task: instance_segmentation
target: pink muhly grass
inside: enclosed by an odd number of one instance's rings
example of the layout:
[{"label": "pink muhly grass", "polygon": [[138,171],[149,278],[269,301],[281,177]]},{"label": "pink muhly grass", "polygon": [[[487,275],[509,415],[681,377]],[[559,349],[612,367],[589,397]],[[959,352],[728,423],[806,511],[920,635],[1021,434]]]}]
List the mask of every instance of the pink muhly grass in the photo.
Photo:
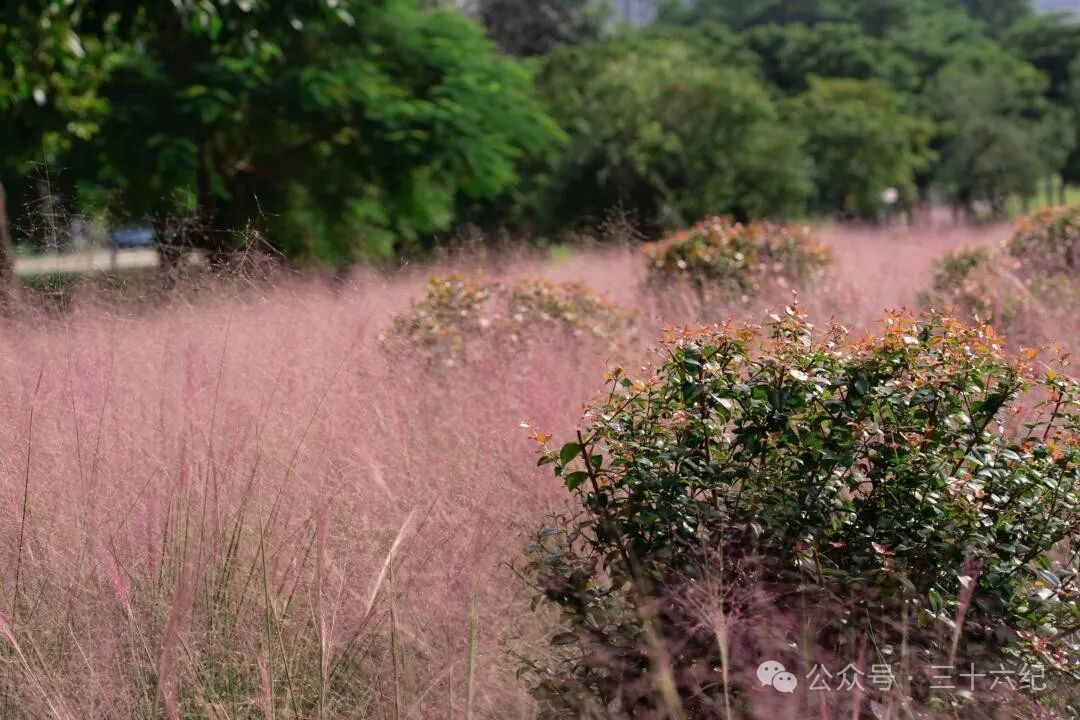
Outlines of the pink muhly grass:
[{"label": "pink muhly grass", "polygon": [[107,572],[118,600],[129,616],[132,612],[130,589],[126,580],[114,556],[111,552],[105,552],[102,561],[105,566]]},{"label": "pink muhly grass", "polygon": [[4,617],[0,614],[0,635],[3,635],[11,644],[14,649],[18,649],[19,645],[10,625]]},{"label": "pink muhly grass", "polygon": [[[430,717],[492,719],[527,717],[535,708],[511,654],[545,657],[553,618],[528,611],[531,592],[506,564],[520,559],[529,534],[569,502],[565,492],[537,462],[537,443],[519,425],[524,419],[546,432],[568,435],[610,364],[639,365],[663,322],[714,321],[735,313],[754,320],[786,298],[757,299],[743,307],[692,307],[693,317],[658,317],[660,303],[645,290],[637,248],[615,247],[576,254],[557,265],[523,254],[485,263],[466,258],[389,277],[361,270],[348,285],[328,288],[315,281],[285,279],[272,286],[225,287],[155,308],[85,304],[62,318],[29,317],[0,326],[0,497],[12,508],[0,516],[0,606],[15,627],[0,618],[0,632],[9,643],[32,637],[34,646],[0,714],[18,720],[43,715],[43,698],[72,717],[180,717],[190,706],[220,709],[223,718],[252,712],[287,718],[317,707],[320,719],[390,717],[397,699],[400,719]],[[422,289],[426,273],[472,265],[502,280],[529,275],[584,281],[642,314],[639,347],[624,357],[557,332],[526,346],[486,339],[476,362],[451,368],[418,355],[389,355],[377,337]],[[886,307],[911,303],[929,280],[933,256],[979,237],[954,233],[897,239],[895,232],[824,229],[842,261],[834,284],[801,294],[806,305],[853,326],[866,325]],[[730,645],[731,683],[754,661],[753,630],[764,629],[762,644],[774,643],[776,624],[748,599],[730,616],[705,613]]]}]

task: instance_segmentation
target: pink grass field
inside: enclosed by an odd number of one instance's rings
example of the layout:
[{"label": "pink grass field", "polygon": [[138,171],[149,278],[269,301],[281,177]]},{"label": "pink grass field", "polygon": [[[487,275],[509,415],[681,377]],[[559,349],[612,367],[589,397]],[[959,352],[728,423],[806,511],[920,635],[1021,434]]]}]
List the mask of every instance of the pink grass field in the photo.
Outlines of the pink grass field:
[{"label": "pink grass field", "polygon": [[[770,301],[656,318],[636,249],[578,251],[560,264],[526,256],[412,268],[390,275],[359,271],[343,288],[303,279],[201,294],[193,300],[145,309],[83,301],[65,315],[26,314],[0,325],[0,718],[487,718],[503,720],[534,717],[527,686],[515,679],[516,655],[543,656],[552,618],[529,609],[531,591],[510,567],[547,515],[564,509],[567,497],[547,468],[537,468],[538,449],[523,421],[565,438],[610,364],[640,365],[648,356],[646,346],[624,358],[560,334],[527,347],[490,341],[480,361],[453,368],[424,356],[387,353],[378,339],[392,317],[421,293],[426,274],[451,269],[481,269],[500,280],[529,274],[583,282],[641,314],[642,338],[656,337],[663,323],[762,317]],[[1004,240],[1008,226],[920,231],[822,229],[837,255],[837,275],[827,286],[801,296],[815,319],[868,327],[887,307],[912,306],[931,278],[933,261],[947,251]]]}]

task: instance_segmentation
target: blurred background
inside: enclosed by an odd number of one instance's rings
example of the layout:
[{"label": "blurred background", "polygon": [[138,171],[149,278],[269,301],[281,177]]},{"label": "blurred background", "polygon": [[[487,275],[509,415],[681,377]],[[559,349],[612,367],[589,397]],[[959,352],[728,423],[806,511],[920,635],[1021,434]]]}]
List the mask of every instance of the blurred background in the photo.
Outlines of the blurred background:
[{"label": "blurred background", "polygon": [[5,2],[0,19],[0,260],[5,275],[134,268],[178,263],[192,250],[214,263],[253,243],[290,264],[346,267],[358,261],[414,257],[467,235],[550,245],[613,223],[649,239],[714,213],[745,219],[834,218],[865,223],[954,224],[991,221],[1071,199],[1080,171],[1076,116],[1080,109],[1080,3],[1068,0],[334,0],[319,1],[189,0],[151,4],[104,0]]}]

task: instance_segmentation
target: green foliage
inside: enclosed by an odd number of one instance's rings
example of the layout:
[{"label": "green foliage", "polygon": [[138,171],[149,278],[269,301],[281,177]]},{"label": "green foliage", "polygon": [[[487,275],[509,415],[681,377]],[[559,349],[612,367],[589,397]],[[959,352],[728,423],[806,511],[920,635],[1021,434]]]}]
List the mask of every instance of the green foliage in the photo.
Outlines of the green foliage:
[{"label": "green foliage", "polygon": [[1030,279],[1040,275],[1065,275],[1077,280],[1080,269],[1080,206],[1073,205],[1064,207],[1040,210],[1026,217],[1008,243],[1007,248],[1008,253],[1023,263],[1025,276]]},{"label": "green foliage", "polygon": [[504,53],[519,56],[547,55],[559,44],[575,44],[599,38],[606,19],[606,6],[593,0],[479,0],[478,13],[490,36]]},{"label": "green foliage", "polygon": [[[815,212],[873,217],[881,210],[881,191],[893,186],[908,205],[936,181],[958,205],[1001,213],[1009,196],[1032,196],[1039,180],[1064,168],[1074,137],[1059,80],[1049,86],[1041,71],[1013,53],[1049,63],[1058,76],[1072,32],[1031,19],[1021,3],[814,0],[810,2],[701,0],[691,3],[676,0],[658,5],[660,27],[589,47],[556,53],[541,75],[543,95],[571,140],[553,167],[539,173],[526,212],[546,231],[601,222],[611,213],[625,211],[647,233],[686,225],[692,218],[719,212],[746,218],[797,214],[806,205]],[[770,167],[787,170],[782,176],[743,184],[738,173],[742,157],[758,169],[759,130],[735,131],[740,125],[769,126],[784,136],[785,154]],[[725,103],[719,115],[712,112],[714,98],[740,98],[732,86],[765,88],[763,96],[800,95],[788,113],[758,112],[756,122],[747,123],[749,112],[732,118],[730,107],[755,107],[747,97]],[[744,141],[734,147],[707,137],[713,127],[729,128]],[[1056,39],[1063,51],[1034,50],[1040,39]],[[1012,28],[1008,47],[1000,47],[988,37]],[[716,35],[715,51],[699,40],[707,34]],[[696,119],[687,129],[679,121],[688,115]],[[766,198],[757,197],[761,188],[774,188]]]},{"label": "green foliage", "polygon": [[948,254],[937,263],[930,289],[920,295],[920,304],[937,310],[951,312],[963,317],[993,323],[1012,340],[1021,344],[1036,343],[1044,339],[1036,334],[1045,319],[1045,306],[1030,291],[1018,274],[1019,262],[1005,254],[980,247]]},{"label": "green foliage", "polygon": [[906,92],[914,89],[918,82],[917,69],[910,59],[895,50],[889,42],[866,34],[855,24],[830,24],[809,27],[804,25],[777,26],[773,25],[754,28],[744,34],[747,45],[756,55],[765,78],[785,93],[794,94],[809,88],[813,76],[881,81],[897,91]]},{"label": "green foliage", "polygon": [[791,110],[794,121],[806,130],[807,138],[806,149],[813,162],[813,185],[817,194],[812,206],[820,212],[874,218],[885,206],[881,195],[888,187],[898,190],[901,208],[917,199],[916,177],[931,166],[933,156],[928,147],[934,128],[929,122],[907,116],[902,112],[900,99],[879,83],[845,79],[810,78],[810,89],[794,101]]},{"label": "green foliage", "polygon": [[384,339],[392,348],[409,352],[420,350],[434,359],[451,365],[469,361],[476,349],[477,340],[494,337],[501,343],[528,345],[543,337],[556,333],[585,342],[595,342],[610,348],[619,347],[634,334],[633,315],[610,301],[596,296],[583,282],[556,283],[542,278],[523,278],[508,286],[486,281],[481,277],[456,274],[429,278],[423,298],[413,301],[409,310],[396,316]]},{"label": "green foliage", "polygon": [[762,25],[815,24],[835,22],[856,22],[869,34],[882,36],[897,28],[902,28],[922,17],[936,23],[942,15],[962,13],[991,34],[1003,32],[1032,14],[1030,0],[801,0],[794,2],[786,0],[661,0],[657,5],[659,22],[688,25],[706,22],[720,22],[740,30]]},{"label": "green foliage", "polygon": [[626,334],[632,330],[631,314],[611,302],[596,296],[584,282],[557,283],[539,278],[524,278],[510,287],[508,301],[508,317],[518,329],[513,335],[531,336],[535,332],[532,328],[558,327],[575,337],[587,337],[612,345],[627,339]]},{"label": "green foliage", "polygon": [[696,291],[701,301],[745,299],[758,294],[767,286],[804,286],[820,278],[832,261],[831,250],[814,237],[807,227],[779,225],[765,221],[744,224],[718,217],[705,220],[688,230],[675,233],[662,240],[645,246],[649,282],[657,289],[688,281]]},{"label": "green foliage", "polygon": [[1032,17],[1011,30],[1003,40],[1006,47],[1046,74],[1049,84],[1046,95],[1053,102],[1058,104],[1070,112],[1073,122],[1061,127],[1058,141],[1070,150],[1063,174],[1067,182],[1075,182],[1080,179],[1080,137],[1077,133],[1075,120],[1080,110],[1080,26],[1070,18],[1055,15]]},{"label": "green foliage", "polygon": [[1040,178],[1063,167],[1069,145],[1061,141],[1063,124],[1068,118],[1049,106],[1044,96],[1047,89],[1047,79],[1033,67],[994,46],[982,46],[952,60],[939,71],[928,91],[938,119],[945,129],[945,139],[940,151],[939,180],[957,202],[970,209],[976,201],[986,202],[999,215],[1008,195],[1031,196]]},{"label": "green foliage", "polygon": [[[1073,118],[1080,117],[1080,52],[1070,61],[1068,85],[1064,88],[1064,105],[1071,113]],[[1072,149],[1062,173],[1063,178],[1066,182],[1074,183],[1080,180],[1080,131],[1073,127],[1071,133],[1068,129],[1063,133],[1066,143],[1071,143]]]},{"label": "green foliage", "polygon": [[431,276],[428,280],[423,298],[413,301],[409,311],[394,317],[390,331],[391,336],[433,353],[438,353],[451,362],[460,355],[469,339],[481,333],[491,324],[484,314],[493,294],[499,288],[496,284],[461,274],[442,277]]},{"label": "green foliage", "polygon": [[92,137],[108,108],[96,91],[115,59],[105,33],[91,34],[80,7],[50,2],[18,2],[0,6],[0,138],[0,179],[6,172],[24,172],[30,162],[53,161],[74,142]]},{"label": "green foliage", "polygon": [[[741,716],[755,700],[754,679],[729,668],[725,648],[747,641],[751,663],[779,649],[797,662],[808,662],[818,651],[851,658],[858,649],[906,648],[913,676],[888,698],[867,686],[872,702],[927,702],[932,665],[987,665],[1036,658],[1066,682],[1080,667],[1080,651],[1067,637],[1080,623],[1075,548],[1068,544],[1080,528],[1080,384],[1049,369],[1007,357],[991,327],[970,327],[944,317],[887,316],[882,336],[853,341],[839,326],[817,334],[794,307],[784,317],[775,317],[764,336],[754,327],[721,327],[671,333],[655,376],[637,381],[612,372],[610,392],[588,411],[576,437],[542,456],[576,498],[578,509],[540,533],[529,554],[528,572],[544,600],[561,611],[560,629],[551,641],[563,651],[557,664],[531,666],[549,717],[640,717],[678,701],[687,717]],[[791,616],[799,634],[770,649],[754,642],[769,630],[723,620],[741,612],[778,625]],[[955,693],[948,697],[960,718],[998,700]],[[1053,690],[1037,699],[1055,703]]]},{"label": "green foliage", "polygon": [[931,289],[921,297],[921,304],[938,309],[956,312],[968,317],[975,316],[988,320],[1001,317],[1000,313],[995,311],[993,295],[996,289],[1000,288],[996,274],[990,269],[997,258],[994,254],[982,247],[948,254],[937,262]]},{"label": "green foliage", "polygon": [[991,35],[998,35],[1002,34],[1022,20],[1031,17],[1034,13],[1032,0],[960,0],[959,4],[974,18],[981,22]]},{"label": "green foliage", "polygon": [[970,48],[987,42],[980,26],[963,10],[935,4],[932,11],[915,13],[903,24],[890,27],[884,37],[892,51],[902,56],[913,65],[916,73],[918,95],[912,99],[923,112],[929,112],[931,108],[921,106],[927,99],[924,94],[929,83],[944,65]]},{"label": "green foliage", "polygon": [[[1073,119],[1080,111],[1077,25],[1031,14],[1026,0],[671,0],[659,3],[657,26],[637,30],[608,23],[600,0],[479,0],[340,0],[312,3],[220,0],[143,4],[101,0],[33,1],[0,8],[0,177],[17,217],[32,200],[22,179],[35,161],[63,170],[50,189],[67,206],[109,216],[176,220],[168,237],[224,256],[254,229],[293,260],[341,264],[423,251],[466,224],[554,235],[600,224],[620,214],[650,237],[718,212],[741,219],[798,217],[807,210],[873,217],[883,187],[897,187],[906,201],[935,183],[958,205],[1001,212],[1011,196],[1029,196],[1045,176],[1080,177],[1080,145]],[[544,56],[532,62],[499,55],[496,44],[507,54]],[[464,9],[485,21],[490,39]]]},{"label": "green foliage", "polygon": [[116,59],[106,27],[96,36],[91,33],[95,23],[85,17],[81,5],[70,1],[63,3],[33,1],[0,4],[0,306],[9,299],[14,277],[14,252],[8,212],[17,218],[22,207],[37,199],[30,197],[23,179],[38,164],[55,165],[58,158],[75,143],[93,137],[108,108],[96,91]]},{"label": "green foliage", "polygon": [[601,222],[614,211],[625,210],[632,221],[648,231],[680,226],[710,213],[727,213],[738,217],[789,216],[801,211],[808,193],[806,164],[795,132],[780,123],[777,107],[749,71],[716,65],[693,46],[663,38],[645,37],[635,41],[560,50],[546,67],[540,82],[546,105],[570,137],[566,149],[539,181],[537,222],[556,228]]},{"label": "green foliage", "polygon": [[939,262],[931,288],[921,298],[921,304],[993,322],[1014,342],[1020,344],[1037,344],[1054,340],[1053,334],[1073,319],[1080,296],[1076,268],[1080,266],[1080,208],[1073,206],[1041,210],[1024,218],[1004,248],[990,250],[979,248],[951,254]]},{"label": "green foliage", "polygon": [[1049,81],[1048,98],[1057,101],[1066,100],[1070,79],[1073,75],[1070,66],[1080,53],[1080,25],[1058,15],[1032,17],[1012,28],[1002,40],[1004,46],[1047,75]]},{"label": "green foliage", "polygon": [[688,25],[705,22],[719,22],[740,30],[756,26],[774,24],[783,25],[795,23],[810,24],[841,21],[851,17],[844,0],[811,0],[803,2],[786,2],[782,0],[696,0],[692,3],[685,0],[666,0],[658,3],[658,18],[659,22]]},{"label": "green foliage", "polygon": [[[111,108],[93,142],[70,160],[113,194],[113,206],[134,215],[196,215],[202,224],[191,241],[216,249],[229,249],[237,242],[233,232],[252,222],[268,227],[267,238],[294,257],[337,262],[416,249],[433,234],[452,228],[463,205],[497,196],[518,179],[518,165],[525,157],[548,151],[560,134],[533,100],[530,71],[511,59],[498,57],[477,24],[453,10],[424,10],[418,0],[290,4],[288,8],[264,2],[237,3],[221,1],[177,5],[162,3],[115,12],[114,17],[126,43],[123,57],[100,92]],[[134,137],[147,152],[129,152]]]}]

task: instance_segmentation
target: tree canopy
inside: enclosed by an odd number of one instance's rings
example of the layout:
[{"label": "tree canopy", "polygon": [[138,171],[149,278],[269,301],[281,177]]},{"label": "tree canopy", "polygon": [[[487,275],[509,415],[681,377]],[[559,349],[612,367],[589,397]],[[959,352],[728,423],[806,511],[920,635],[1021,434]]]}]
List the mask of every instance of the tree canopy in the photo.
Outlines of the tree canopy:
[{"label": "tree canopy", "polygon": [[546,55],[560,44],[577,44],[600,37],[607,16],[606,7],[591,0],[478,0],[478,13],[490,36],[505,53],[518,56]]},{"label": "tree canopy", "polygon": [[[24,201],[19,181],[35,164],[53,162],[73,145],[93,137],[105,115],[106,105],[95,92],[115,60],[106,38],[83,31],[94,24],[76,7],[65,7],[53,2],[34,1],[0,6],[0,139],[0,242],[0,285],[6,288],[13,272],[13,253],[7,212]],[[13,202],[9,200],[8,188],[14,188]]]},{"label": "tree canopy", "polygon": [[[202,4],[185,13],[166,7],[135,12],[128,32],[146,49],[128,53],[101,91],[112,109],[93,150],[116,189],[116,205],[136,214],[194,212],[210,227],[209,246],[228,248],[231,232],[260,217],[264,208],[280,218],[273,221],[275,242],[293,253],[344,261],[357,251],[382,257],[452,225],[461,199],[495,196],[516,179],[516,161],[526,154],[542,152],[557,136],[557,129],[532,101],[528,70],[495,54],[479,28],[452,10],[428,11],[407,0],[387,0],[376,3],[296,3],[285,11],[279,4]],[[148,129],[147,154],[120,151],[132,136]]]},{"label": "tree canopy", "polygon": [[[91,92],[71,92],[65,67],[80,50],[69,30],[51,25],[50,43],[68,51],[48,54],[52,66],[37,62],[53,85],[16,73],[15,93],[4,87],[0,101],[17,110],[0,115],[0,123],[36,129],[40,136],[19,144],[25,148],[60,147],[52,138],[63,136],[66,162],[93,197],[104,199],[113,212],[133,217],[195,216],[198,229],[183,240],[221,253],[236,245],[235,231],[254,221],[268,226],[271,241],[292,255],[341,262],[360,255],[389,256],[451,227],[463,201],[496,196],[517,179],[517,161],[548,150],[561,134],[532,97],[530,70],[497,54],[478,26],[453,10],[430,10],[413,1],[282,3],[217,1],[186,5],[158,4],[110,8],[107,3],[86,2],[87,14],[107,19],[98,29],[119,50]],[[14,45],[26,45],[18,34],[36,26],[17,17],[3,24]],[[84,108],[102,108],[91,125],[75,123]],[[102,44],[99,39],[85,38],[82,46]],[[29,45],[47,50],[53,46],[39,41]],[[144,152],[130,152],[133,138]]]},{"label": "tree canopy", "polygon": [[[1044,177],[1080,178],[1080,24],[1062,15],[1036,15],[1024,0],[662,0],[654,25],[640,29],[604,19],[612,6],[603,0],[316,0],[219,0],[142,4],[116,0],[34,0],[0,7],[0,134],[0,188],[8,190],[11,214],[20,215],[39,188],[27,179],[37,165],[51,168],[51,191],[72,207],[112,223],[153,218],[166,242],[202,247],[214,258],[232,251],[251,227],[292,259],[339,264],[424,250],[468,223],[551,237],[623,214],[647,234],[721,212],[741,218],[814,214],[875,217],[885,188],[895,188],[906,204],[931,190],[969,208],[982,203],[1001,213],[1008,198],[1030,196]],[[10,256],[0,231],[0,273]]]},{"label": "tree canopy", "polygon": [[861,80],[879,79],[901,92],[910,92],[917,86],[918,78],[915,64],[904,55],[895,51],[889,43],[864,33],[857,25],[827,23],[813,26],[799,24],[786,26],[767,25],[754,28],[745,34],[746,43],[756,56],[767,82],[787,93],[797,93],[807,88],[811,77],[842,77]]},{"label": "tree canopy", "polygon": [[812,158],[814,195],[813,206],[820,212],[848,216],[873,217],[885,207],[884,194],[889,189],[897,191],[897,200],[903,207],[917,200],[917,174],[927,169],[933,157],[928,147],[934,128],[929,122],[904,115],[899,97],[878,82],[843,78],[835,79],[811,77],[809,89],[791,103],[791,113],[796,124],[806,129],[808,154]]},{"label": "tree canopy", "polygon": [[729,213],[739,217],[794,214],[802,210],[808,191],[805,165],[797,133],[780,125],[778,111],[769,94],[748,70],[719,66],[698,56],[688,45],[661,39],[649,39],[612,48],[608,46],[567,50],[551,61],[540,84],[550,110],[570,134],[569,146],[542,182],[547,199],[541,206],[554,211],[545,220],[574,226],[602,221],[609,212],[624,211],[646,228],[678,226],[710,212]]},{"label": "tree canopy", "polygon": [[929,93],[943,130],[939,179],[956,201],[965,206],[980,200],[999,210],[1009,194],[1032,195],[1039,179],[1063,166],[1072,141],[1064,142],[1067,117],[1061,110],[1055,112],[1044,96],[1048,86],[1048,79],[1032,65],[990,46],[958,57],[942,68],[931,84]]}]

